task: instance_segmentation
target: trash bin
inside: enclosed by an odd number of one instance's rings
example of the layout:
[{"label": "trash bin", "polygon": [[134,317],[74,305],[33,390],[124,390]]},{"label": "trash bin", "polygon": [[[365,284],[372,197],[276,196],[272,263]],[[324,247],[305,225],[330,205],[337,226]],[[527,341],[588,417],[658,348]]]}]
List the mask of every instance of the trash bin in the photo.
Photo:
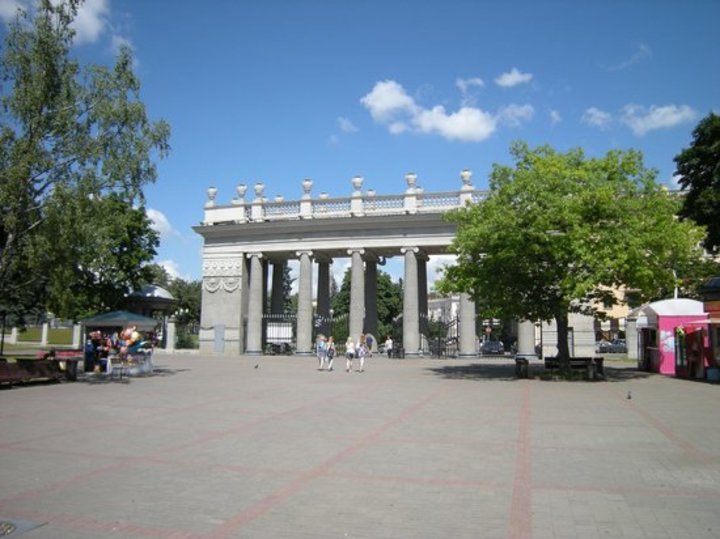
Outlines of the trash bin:
[{"label": "trash bin", "polygon": [[522,357],[515,357],[515,373],[517,378],[529,378],[529,359]]},{"label": "trash bin", "polygon": [[587,363],[587,380],[591,381],[596,379],[596,365],[594,361],[590,359]]}]

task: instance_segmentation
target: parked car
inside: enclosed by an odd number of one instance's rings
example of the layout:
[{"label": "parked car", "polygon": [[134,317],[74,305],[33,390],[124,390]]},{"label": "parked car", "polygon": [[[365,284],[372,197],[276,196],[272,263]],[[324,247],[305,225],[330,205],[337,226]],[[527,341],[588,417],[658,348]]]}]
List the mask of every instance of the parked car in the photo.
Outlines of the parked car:
[{"label": "parked car", "polygon": [[596,343],[596,352],[599,353],[606,353],[608,352],[608,348],[611,344],[611,342],[605,339],[602,339]]},{"label": "parked car", "polygon": [[610,353],[627,353],[627,345],[625,339],[615,339],[609,344],[607,352]]},{"label": "parked car", "polygon": [[602,340],[597,343],[596,349],[598,353],[627,353],[627,345],[625,339],[615,339],[611,341]]},{"label": "parked car", "polygon": [[481,353],[484,355],[500,355],[504,354],[504,345],[502,341],[484,341],[481,346]]}]

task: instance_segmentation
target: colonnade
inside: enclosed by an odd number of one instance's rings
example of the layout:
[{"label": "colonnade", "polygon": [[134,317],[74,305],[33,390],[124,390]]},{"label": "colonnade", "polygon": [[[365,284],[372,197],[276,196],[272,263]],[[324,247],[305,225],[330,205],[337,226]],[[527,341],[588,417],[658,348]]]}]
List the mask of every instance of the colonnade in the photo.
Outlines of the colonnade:
[{"label": "colonnade", "polygon": [[[313,293],[314,271],[317,265],[317,287],[316,312],[322,321],[330,318],[330,265],[333,259],[323,251],[303,250],[294,253],[299,261],[297,322],[296,335],[296,355],[309,355],[313,353]],[[278,258],[277,253],[268,259],[264,253],[246,253],[246,263],[248,295],[245,354],[258,355],[263,354],[263,321],[268,261],[273,263],[272,284],[270,302],[271,314],[282,314],[283,276],[287,259]],[[427,254],[418,246],[409,246],[399,249],[404,261],[403,296],[403,345],[405,356],[422,356],[421,336],[427,329],[428,296],[427,291]],[[348,325],[350,334],[355,340],[363,333],[374,334],[378,340],[385,337],[377,334],[377,264],[384,264],[384,258],[369,250],[352,246],[345,251],[351,262],[350,304]],[[475,328],[475,306],[467,294],[462,294],[459,315],[459,354],[466,357],[477,356]]]}]

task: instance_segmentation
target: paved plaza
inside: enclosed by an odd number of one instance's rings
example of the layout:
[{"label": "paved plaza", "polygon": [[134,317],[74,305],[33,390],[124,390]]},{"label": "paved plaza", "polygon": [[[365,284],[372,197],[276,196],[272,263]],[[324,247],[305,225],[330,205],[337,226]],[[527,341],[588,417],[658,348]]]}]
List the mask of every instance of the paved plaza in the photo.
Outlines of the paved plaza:
[{"label": "paved plaza", "polygon": [[629,367],[608,367],[609,381],[589,383],[515,379],[511,360],[407,360],[369,359],[364,373],[346,373],[339,361],[334,372],[319,372],[314,357],[215,358],[178,354],[156,356],[156,375],[128,380],[40,385],[0,390],[0,520],[14,523],[22,539],[183,538],[697,538],[720,537],[720,427],[714,420],[720,405],[720,387],[637,372]]}]

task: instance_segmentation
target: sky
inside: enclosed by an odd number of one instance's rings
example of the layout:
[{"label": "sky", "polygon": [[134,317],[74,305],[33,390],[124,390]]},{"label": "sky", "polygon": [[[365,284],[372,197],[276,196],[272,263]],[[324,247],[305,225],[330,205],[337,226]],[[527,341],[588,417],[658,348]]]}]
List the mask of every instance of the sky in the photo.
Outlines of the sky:
[{"label": "sky", "polygon": [[[202,238],[191,229],[202,221],[208,186],[217,187],[217,204],[229,204],[237,184],[265,183],[265,196],[296,200],[302,195],[301,180],[312,178],[314,196],[325,190],[332,197],[350,196],[352,176],[364,176],[364,189],[374,188],[379,195],[403,193],[406,173],[413,170],[426,193],[459,190],[461,169],[471,169],[475,188],[484,189],[493,164],[510,164],[509,147],[514,140],[525,140],[531,147],[548,144],[561,151],[582,146],[588,156],[601,156],[613,148],[642,150],[647,167],[657,169],[659,181],[675,188],[673,157],[691,143],[693,127],[710,112],[720,113],[720,0],[599,0],[595,1],[409,0],[86,0],[77,17],[74,54],[82,61],[111,65],[120,45],[131,46],[142,87],[141,96],[151,119],[165,119],[172,127],[170,155],[158,163],[158,181],[146,189],[148,212],[162,238],[156,259],[174,276],[199,280],[202,272]],[[18,5],[28,6],[33,0],[0,0],[0,21],[9,22]],[[402,268],[390,263],[385,270],[399,278]],[[337,277],[343,273],[346,261],[338,261],[333,270]],[[429,263],[431,281],[440,259]]]}]

